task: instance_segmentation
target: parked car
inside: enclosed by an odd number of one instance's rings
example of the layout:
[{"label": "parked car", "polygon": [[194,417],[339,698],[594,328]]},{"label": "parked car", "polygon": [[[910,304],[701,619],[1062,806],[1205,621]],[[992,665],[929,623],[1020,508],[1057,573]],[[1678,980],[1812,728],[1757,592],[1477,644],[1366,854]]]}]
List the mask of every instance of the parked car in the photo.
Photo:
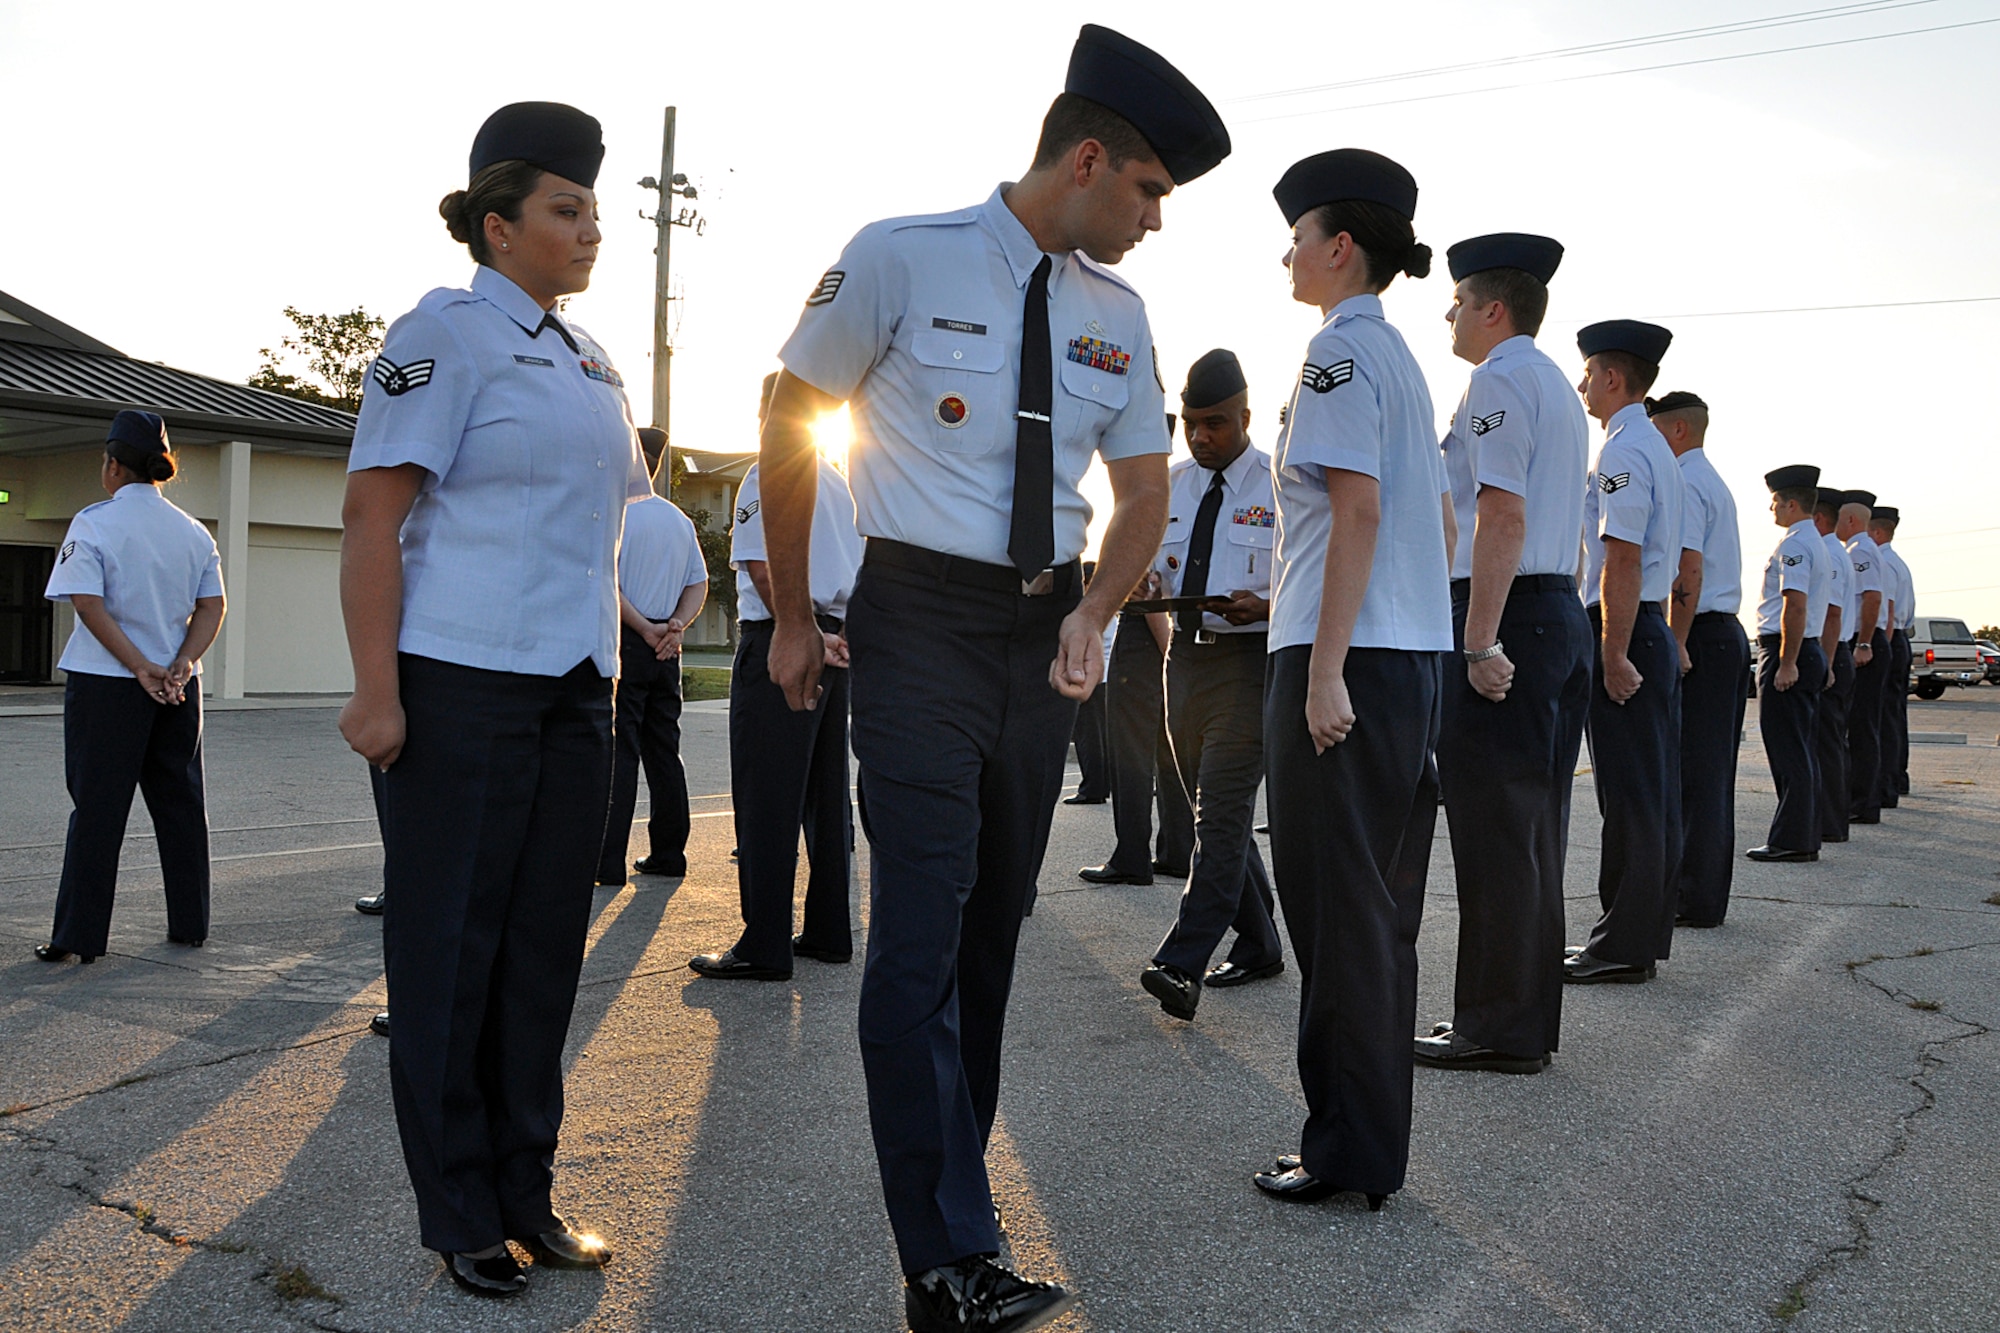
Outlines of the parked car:
[{"label": "parked car", "polygon": [[2000,684],[2000,646],[1990,641],[1981,639],[1976,641],[1975,645],[1979,652],[1987,683]]},{"label": "parked car", "polygon": [[1917,616],[1910,633],[1912,658],[1909,690],[1922,700],[1933,700],[1943,696],[1948,685],[1972,685],[1986,678],[1986,669],[1980,658],[1977,642],[1964,621],[1952,618]]}]

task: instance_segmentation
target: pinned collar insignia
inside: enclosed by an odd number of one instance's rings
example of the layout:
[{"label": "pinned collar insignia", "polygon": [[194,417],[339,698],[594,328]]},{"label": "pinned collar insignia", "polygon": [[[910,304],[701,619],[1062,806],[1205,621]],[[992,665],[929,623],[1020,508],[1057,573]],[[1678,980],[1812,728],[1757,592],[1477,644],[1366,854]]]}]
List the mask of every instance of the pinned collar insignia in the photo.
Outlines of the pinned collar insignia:
[{"label": "pinned collar insignia", "polygon": [[807,307],[822,305],[833,302],[846,276],[843,270],[827,270],[806,300]]},{"label": "pinned collar insignia", "polygon": [[735,512],[736,523],[740,524],[748,521],[759,512],[761,501],[754,498],[746,505],[737,508]]},{"label": "pinned collar insignia", "polygon": [[1275,522],[1275,513],[1266,506],[1251,506],[1234,510],[1232,518],[1233,524],[1267,528],[1273,527]]},{"label": "pinned collar insignia", "polygon": [[1354,361],[1350,358],[1322,368],[1307,362],[1302,368],[1302,382],[1316,393],[1324,394],[1352,379],[1354,372]]},{"label": "pinned collar insignia", "polygon": [[622,388],[625,383],[617,371],[607,363],[594,356],[586,356],[581,359],[579,364],[587,377],[613,387]]},{"label": "pinned collar insignia", "polygon": [[370,378],[390,396],[399,396],[429,383],[434,370],[434,359],[422,359],[399,366],[384,357],[378,357],[370,373]]},{"label": "pinned collar insignia", "polygon": [[76,544],[73,540],[65,543],[61,549],[58,563],[66,563],[69,558],[73,555],[76,548]]},{"label": "pinned collar insignia", "polygon": [[934,409],[934,416],[938,423],[948,429],[957,429],[962,427],[969,416],[969,406],[966,400],[960,395],[948,393],[937,398]]},{"label": "pinned collar insignia", "polygon": [[1497,410],[1485,417],[1473,416],[1470,423],[1474,436],[1482,436],[1492,430],[1504,424],[1505,410]]},{"label": "pinned collar insignia", "polygon": [[1069,360],[1117,375],[1128,374],[1131,356],[1116,345],[1097,337],[1083,336],[1069,340],[1067,355]]},{"label": "pinned collar insignia", "polygon": [[1626,472],[1613,475],[1600,475],[1599,480],[1599,485],[1602,492],[1606,494],[1614,493],[1630,484],[1630,473]]}]

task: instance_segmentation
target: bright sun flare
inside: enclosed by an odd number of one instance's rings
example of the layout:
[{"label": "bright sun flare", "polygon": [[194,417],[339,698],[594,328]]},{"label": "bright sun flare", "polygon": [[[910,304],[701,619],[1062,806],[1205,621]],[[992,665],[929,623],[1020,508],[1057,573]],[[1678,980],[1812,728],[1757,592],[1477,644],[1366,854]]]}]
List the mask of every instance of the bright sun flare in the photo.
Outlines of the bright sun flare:
[{"label": "bright sun flare", "polygon": [[815,446],[822,456],[831,461],[844,473],[853,436],[851,419],[847,406],[843,406],[818,417],[812,427]]}]

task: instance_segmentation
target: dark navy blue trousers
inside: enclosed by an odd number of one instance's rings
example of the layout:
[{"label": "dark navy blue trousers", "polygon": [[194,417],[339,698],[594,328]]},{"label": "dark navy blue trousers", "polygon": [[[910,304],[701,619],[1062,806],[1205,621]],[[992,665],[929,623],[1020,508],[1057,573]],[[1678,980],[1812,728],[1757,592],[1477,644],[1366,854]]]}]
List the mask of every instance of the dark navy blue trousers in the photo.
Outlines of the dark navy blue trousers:
[{"label": "dark navy blue trousers", "polygon": [[1270,654],[1266,693],[1267,792],[1275,883],[1301,978],[1297,1062],[1308,1111],[1300,1146],[1305,1170],[1342,1190],[1388,1195],[1403,1187],[1409,1157],[1417,971],[1416,949],[1438,804],[1440,653],[1350,649],[1343,674],[1357,722],[1346,740],[1318,754],[1304,720],[1312,647],[1298,644]]},{"label": "dark navy blue trousers", "polygon": [[[1155,860],[1169,867],[1187,866],[1194,839],[1194,821],[1187,791],[1182,786],[1165,724],[1164,657],[1143,616],[1123,617],[1106,669],[1111,791],[1116,845],[1107,863],[1112,869],[1134,876],[1150,875]],[[1157,851],[1154,844],[1154,815],[1158,817]]]},{"label": "dark navy blue trousers", "polygon": [[1602,913],[1585,946],[1597,959],[1644,967],[1669,956],[1678,900],[1682,838],[1680,753],[1681,699],[1678,643],[1657,603],[1640,603],[1626,654],[1644,680],[1636,695],[1622,705],[1613,701],[1604,689],[1601,606],[1588,607],[1594,641],[1592,692],[1587,724],[1597,799],[1603,822],[1598,887]]},{"label": "dark navy blue trousers", "polygon": [[1737,615],[1713,611],[1696,615],[1686,643],[1692,666],[1681,682],[1681,785],[1684,838],[1679,879],[1678,914],[1702,925],[1719,924],[1726,916],[1736,859],[1735,796],[1738,757],[1751,677],[1751,657],[1748,638]]},{"label": "dark navy blue trousers", "polygon": [[984,1154],[997,1109],[1004,1022],[1023,911],[1043,860],[1077,707],[1048,682],[1061,622],[1080,598],[1080,570],[1074,563],[1057,571],[1052,593],[1027,597],[1013,572],[873,539],[848,607],[853,747],[859,766],[860,817],[871,851],[871,912],[858,1027],[875,1147],[902,1268],[908,1275],[999,1248]]},{"label": "dark navy blue trousers", "polygon": [[1831,684],[1823,688],[1818,700],[1814,744],[1819,776],[1819,788],[1816,806],[1822,840],[1847,841],[1849,830],[1849,804],[1851,788],[1851,758],[1848,742],[1848,714],[1853,695],[1855,667],[1849,642],[1837,643],[1831,669]]},{"label": "dark navy blue trousers", "polygon": [[1777,792],[1777,805],[1767,839],[1769,846],[1796,851],[1818,852],[1821,844],[1821,826],[1817,809],[1820,780],[1815,744],[1818,704],[1828,665],[1816,638],[1807,638],[1798,654],[1798,681],[1788,689],[1778,690],[1775,677],[1780,660],[1781,635],[1760,636],[1759,724]]},{"label": "dark navy blue trousers", "polygon": [[133,678],[72,672],[65,683],[64,740],[66,785],[73,803],[50,941],[56,948],[96,957],[106,953],[121,849],[135,790],[143,795],[154,825],[167,905],[167,935],[181,941],[200,941],[209,934],[210,866],[202,745],[203,717],[198,681],[190,682],[185,703],[160,704]]},{"label": "dark navy blue trousers", "polygon": [[649,790],[649,860],[671,873],[685,873],[685,850],[691,828],[685,770],[679,753],[683,702],[682,663],[678,656],[660,661],[641,635],[628,626],[621,626],[620,675],[615,694],[614,767],[609,808],[597,869],[598,882],[624,884],[639,772],[643,765]]},{"label": "dark navy blue trousers", "polygon": [[560,1226],[551,1201],[552,1165],[563,1113],[562,1055],[582,963],[612,769],[612,685],[587,659],[561,678],[491,671],[405,654],[400,657],[401,699],[407,722],[405,746],[381,786],[386,900],[383,940],[391,1011],[390,1080],[405,1161],[417,1199],[422,1245],[442,1253],[472,1251]]},{"label": "dark navy blue trousers", "polygon": [[1564,874],[1571,793],[1589,699],[1592,650],[1590,625],[1569,575],[1517,577],[1502,611],[1498,634],[1516,674],[1505,700],[1495,704],[1473,690],[1462,657],[1471,580],[1453,583],[1454,636],[1460,654],[1444,665],[1438,763],[1452,847],[1460,916],[1453,1025],[1470,1040],[1501,1053],[1533,1057],[1559,1049],[1565,928]]},{"label": "dark navy blue trousers", "polygon": [[1871,642],[1873,659],[1865,665],[1856,663],[1847,732],[1850,758],[1849,819],[1867,822],[1878,820],[1883,802],[1884,720],[1892,687],[1893,651],[1887,635],[1878,627]]},{"label": "dark navy blue trousers", "polygon": [[[740,960],[783,970],[793,966],[793,908],[801,828],[805,834],[809,869],[802,933],[808,945],[835,953],[851,951],[849,852],[852,844],[848,772],[848,670],[831,666],[822,670],[820,703],[813,710],[793,711],[767,669],[773,620],[742,621],[730,688],[729,731],[732,800],[738,851],[739,894],[745,928],[733,950]],[[840,622],[822,618],[821,630],[837,633]]]},{"label": "dark navy blue trousers", "polygon": [[1896,808],[1900,795],[1909,793],[1908,684],[1912,663],[1912,651],[1907,633],[1899,628],[1890,637],[1892,664],[1883,688],[1881,741],[1882,759],[1881,805],[1885,808]]}]

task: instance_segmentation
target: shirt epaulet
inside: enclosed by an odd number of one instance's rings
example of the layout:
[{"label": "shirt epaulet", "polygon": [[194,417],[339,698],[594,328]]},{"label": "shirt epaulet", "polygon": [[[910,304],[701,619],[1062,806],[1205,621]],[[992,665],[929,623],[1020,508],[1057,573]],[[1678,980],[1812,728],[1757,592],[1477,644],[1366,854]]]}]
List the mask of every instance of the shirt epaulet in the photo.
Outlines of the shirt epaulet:
[{"label": "shirt epaulet", "polygon": [[863,228],[863,232],[878,230],[891,233],[902,230],[921,227],[937,227],[971,225],[978,223],[980,212],[980,206],[934,214],[914,215],[882,220]]},{"label": "shirt epaulet", "polygon": [[1135,299],[1143,302],[1143,298],[1131,284],[1108,267],[1077,250],[1075,254],[1083,270],[1123,290]]},{"label": "shirt epaulet", "polygon": [[1170,465],[1169,472],[1170,476],[1181,474],[1197,466],[1196,462],[1191,456],[1177,461]]}]

